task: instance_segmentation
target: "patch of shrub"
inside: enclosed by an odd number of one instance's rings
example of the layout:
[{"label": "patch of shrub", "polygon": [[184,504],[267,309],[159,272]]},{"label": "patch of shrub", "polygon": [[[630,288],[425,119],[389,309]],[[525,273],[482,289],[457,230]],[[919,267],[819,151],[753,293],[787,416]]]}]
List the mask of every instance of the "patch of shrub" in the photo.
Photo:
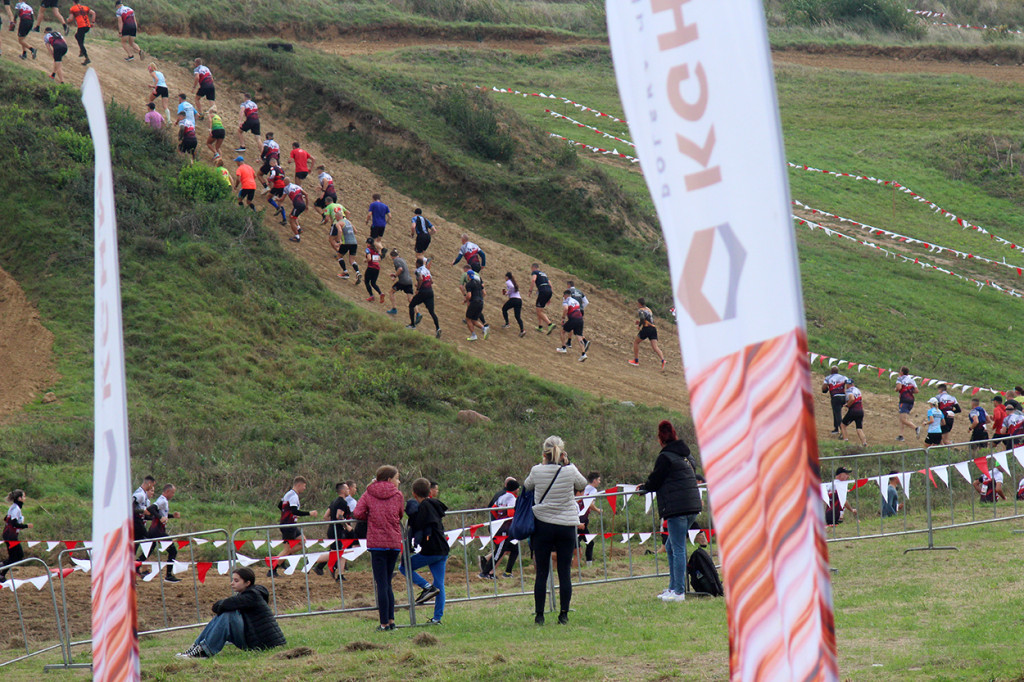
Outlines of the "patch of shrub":
[{"label": "patch of shrub", "polygon": [[466,149],[486,159],[502,162],[507,162],[515,152],[516,141],[509,131],[500,124],[491,99],[485,94],[457,88],[449,88],[439,94],[434,107],[435,112],[443,118],[448,126],[452,127],[459,135]]},{"label": "patch of shrub", "polygon": [[842,23],[863,24],[877,29],[921,37],[924,30],[915,16],[907,12],[903,0],[790,0],[782,6],[787,22],[811,26],[832,23]]},{"label": "patch of shrub", "polygon": [[188,198],[200,202],[213,202],[227,199],[231,193],[230,187],[224,181],[220,170],[201,164],[193,164],[182,167],[175,180],[175,187],[178,192]]}]

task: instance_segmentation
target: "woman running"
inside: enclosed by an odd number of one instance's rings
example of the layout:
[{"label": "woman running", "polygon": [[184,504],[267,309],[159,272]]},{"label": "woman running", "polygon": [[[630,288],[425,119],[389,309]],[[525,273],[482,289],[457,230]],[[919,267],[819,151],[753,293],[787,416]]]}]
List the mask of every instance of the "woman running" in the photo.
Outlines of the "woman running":
[{"label": "woman running", "polygon": [[168,98],[169,98],[169,91],[164,74],[158,70],[155,64],[151,63],[147,68],[153,80],[152,91],[148,102],[154,102],[157,98],[161,98],[164,109],[165,120],[170,122]]},{"label": "woman running", "polygon": [[[11,505],[4,519],[4,529],[2,535],[7,547],[8,557],[0,566],[5,567],[24,559],[24,548],[18,539],[20,530],[33,527],[32,524],[25,524],[22,510],[25,500],[25,491],[20,489],[16,489],[7,496],[6,501]],[[0,582],[6,579],[7,569],[0,568]]]},{"label": "woman running", "polygon": [[504,320],[503,328],[509,328],[510,325],[508,316],[508,312],[511,308],[514,313],[515,319],[519,327],[519,337],[525,336],[525,332],[521,316],[522,304],[522,299],[517,282],[511,272],[505,272],[506,279],[504,292],[508,299],[502,307],[502,313]]},{"label": "woman running", "polygon": [[215,160],[221,158],[220,150],[226,136],[226,130],[223,124],[221,117],[215,112],[214,107],[210,107],[211,125],[211,129],[206,144],[212,153]]},{"label": "woman running", "polygon": [[438,319],[434,309],[434,294],[432,286],[432,276],[426,265],[425,259],[421,257],[416,260],[415,278],[418,291],[409,304],[410,323],[406,328],[415,329],[421,316],[416,311],[416,306],[422,303],[426,308],[432,319],[435,326],[435,338],[441,338],[441,332]]},{"label": "woman running", "polygon": [[367,238],[364,252],[365,256],[365,269],[364,284],[368,295],[367,302],[371,302],[375,301],[373,292],[375,289],[379,296],[381,305],[384,303],[385,298],[377,284],[377,280],[380,273],[380,267],[381,255],[376,246],[373,238]]}]

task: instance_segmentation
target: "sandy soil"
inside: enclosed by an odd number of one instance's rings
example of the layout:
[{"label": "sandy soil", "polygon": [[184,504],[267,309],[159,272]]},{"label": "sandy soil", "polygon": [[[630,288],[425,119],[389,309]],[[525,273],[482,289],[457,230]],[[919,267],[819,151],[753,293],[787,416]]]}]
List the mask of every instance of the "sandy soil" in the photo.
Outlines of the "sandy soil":
[{"label": "sandy soil", "polygon": [[51,356],[53,336],[40,322],[38,313],[27,299],[15,280],[4,270],[0,268],[0,421],[37,397],[41,391],[57,378]]}]

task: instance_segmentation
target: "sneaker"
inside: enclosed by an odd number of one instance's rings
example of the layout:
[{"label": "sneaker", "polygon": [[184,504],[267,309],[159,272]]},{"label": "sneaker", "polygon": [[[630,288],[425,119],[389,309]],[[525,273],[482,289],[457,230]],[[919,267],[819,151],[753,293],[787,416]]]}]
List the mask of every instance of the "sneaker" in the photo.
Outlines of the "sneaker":
[{"label": "sneaker", "polygon": [[489,334],[489,326],[485,326],[483,330],[483,339],[487,341]]},{"label": "sneaker", "polygon": [[140,58],[144,58],[145,57],[145,53],[140,46],[139,51],[139,56]]},{"label": "sneaker", "polygon": [[556,347],[555,351],[563,354],[567,353],[567,348],[563,346],[561,347]]},{"label": "sneaker", "polygon": [[415,599],[415,604],[419,605],[427,602],[435,598],[440,592],[439,588],[432,586],[424,589],[422,591]]},{"label": "sneaker", "polygon": [[628,364],[632,366],[639,366],[640,364],[638,360],[637,359],[633,359],[628,361]]},{"label": "sneaker", "polygon": [[381,293],[379,297],[380,298],[380,302],[382,305],[385,301],[385,296],[382,294]]},{"label": "sneaker", "polygon": [[208,658],[206,653],[199,644],[194,644],[186,650],[175,655],[176,658],[183,659],[201,659]]},{"label": "sneaker", "polygon": [[841,432],[837,429],[835,429],[830,432],[830,435],[839,435],[840,433]]},{"label": "sneaker", "polygon": [[538,325],[536,329],[537,332],[543,332],[544,330],[543,326],[539,325]]},{"label": "sneaker", "polygon": [[11,33],[15,31],[15,23],[14,21],[10,21],[8,29]]},{"label": "sneaker", "polygon": [[436,329],[435,332],[435,337],[436,339],[440,339],[441,337],[441,329]]},{"label": "sneaker", "polygon": [[504,329],[508,329],[510,326],[510,324],[508,323],[504,323],[501,328]]},{"label": "sneaker", "polygon": [[681,602],[685,601],[685,593],[677,593],[673,592],[662,601],[669,602]]},{"label": "sneaker", "polygon": [[481,573],[483,573],[485,569],[486,560],[484,556],[478,556],[478,563],[480,570]]},{"label": "sneaker", "polygon": [[665,589],[663,592],[658,595],[657,594],[657,599],[662,600],[664,601],[667,597],[671,596],[673,593],[671,589]]},{"label": "sneaker", "polygon": [[478,573],[478,578],[486,580],[493,580],[495,579],[493,575],[487,573],[482,572]]},{"label": "sneaker", "polygon": [[419,324],[422,319],[422,314],[418,313],[416,313],[415,320],[415,324]]},{"label": "sneaker", "polygon": [[321,576],[324,575],[324,569],[323,564],[314,564],[313,570],[314,573]]},{"label": "sneaker", "polygon": [[375,297],[371,295],[365,300],[368,302],[375,302]]},{"label": "sneaker", "polygon": [[293,236],[289,238],[289,241],[295,242],[299,242],[301,241],[299,236],[295,235],[293,235]]},{"label": "sneaker", "polygon": [[557,327],[557,323],[551,323],[548,327],[546,332],[549,336],[551,334],[553,330]]},{"label": "sneaker", "polygon": [[260,193],[261,195],[265,195],[270,192],[271,187],[267,186],[262,189]]},{"label": "sneaker", "polygon": [[661,365],[660,369],[663,371],[666,365],[666,360],[662,359],[661,361]]},{"label": "sneaker", "polygon": [[504,572],[502,577],[508,579],[513,577],[513,574],[508,572]]},{"label": "sneaker", "polygon": [[377,632],[383,632],[390,631],[394,629],[394,625],[378,625],[376,629],[374,630]]},{"label": "sneaker", "polygon": [[535,625],[543,626],[545,624],[545,620],[544,615],[540,614],[536,615],[535,616]]},{"label": "sneaker", "polygon": [[272,569],[274,570],[268,570],[266,575],[268,578],[273,576],[274,578],[279,577],[279,576],[276,569]]},{"label": "sneaker", "polygon": [[87,65],[91,64],[91,59],[87,58],[85,58],[85,59],[82,63],[83,66],[87,66]]},{"label": "sneaker", "polygon": [[414,330],[416,329],[416,325],[410,324],[405,326],[406,329]]},{"label": "sneaker", "polygon": [[432,617],[427,622],[428,625],[441,625],[442,621],[439,619]]},{"label": "sneaker", "polygon": [[393,308],[388,310],[385,312],[390,315],[397,315],[397,308]]},{"label": "sneaker", "polygon": [[519,332],[519,337],[521,338],[525,337],[526,333],[525,330],[523,330]]},{"label": "sneaker", "polygon": [[22,60],[26,60],[27,58],[27,52],[25,52],[23,51],[20,56],[20,57]]},{"label": "sneaker", "polygon": [[63,23],[63,32],[65,35],[68,34],[69,27],[67,23]]},{"label": "sneaker", "polygon": [[337,277],[345,280],[349,279],[349,275],[346,273],[337,273]]},{"label": "sneaker", "polygon": [[131,62],[135,60],[135,56],[133,55],[124,58],[124,61],[129,62]]},{"label": "sneaker", "polygon": [[581,363],[586,361],[588,357],[585,352],[584,354],[583,352],[577,361]]},{"label": "sneaker", "polygon": [[213,159],[215,160],[221,157],[221,155],[219,152],[214,154]]},{"label": "sneaker", "polygon": [[286,226],[288,223],[286,219],[281,219],[283,220],[279,221],[281,226]]},{"label": "sneaker", "polygon": [[568,625],[568,612],[560,612],[558,619],[558,623],[561,625]]},{"label": "sneaker", "polygon": [[467,338],[467,341],[477,341],[478,339],[477,335],[475,334],[474,334]]},{"label": "sneaker", "polygon": [[49,76],[49,77],[51,80],[55,80],[56,76],[56,74],[55,73],[51,73]]},{"label": "sneaker", "polygon": [[898,442],[902,442],[905,440],[903,436],[902,435],[898,435],[895,440]]},{"label": "sneaker", "polygon": [[242,146],[234,149],[235,152],[242,153],[246,151],[246,147]]},{"label": "sneaker", "polygon": [[31,30],[34,32],[41,32],[41,29],[39,25],[37,25]]},{"label": "sneaker", "polygon": [[583,347],[583,351],[584,355],[588,351],[591,344],[590,340],[586,339],[584,341]]},{"label": "sneaker", "polygon": [[182,581],[181,580],[172,574],[173,575],[166,575],[164,579],[165,584],[166,583],[179,583]]},{"label": "sneaker", "polygon": [[356,285],[358,285],[362,280],[362,273],[357,271],[356,275],[356,279],[354,283]]},{"label": "sneaker", "polygon": [[916,437],[920,438],[920,426],[916,426],[918,427],[915,427],[915,433]]}]

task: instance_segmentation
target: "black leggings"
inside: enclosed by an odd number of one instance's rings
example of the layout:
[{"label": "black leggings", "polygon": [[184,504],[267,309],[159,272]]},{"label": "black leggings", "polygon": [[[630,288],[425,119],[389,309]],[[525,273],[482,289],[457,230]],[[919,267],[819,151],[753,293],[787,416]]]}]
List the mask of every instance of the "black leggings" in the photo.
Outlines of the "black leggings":
[{"label": "black leggings", "polygon": [[376,282],[380,273],[380,270],[375,268],[366,268],[364,276],[364,285],[369,296],[373,296],[373,290],[377,290],[377,294],[382,295],[382,293]]},{"label": "black leggings", "polygon": [[[24,559],[24,555],[23,542],[12,546],[12,544],[9,540],[6,544],[8,553],[8,557],[0,566],[6,567],[8,565],[15,563]],[[6,576],[7,571],[0,568],[0,576]]]},{"label": "black leggings", "polygon": [[86,34],[90,31],[90,27],[80,27],[76,32],[75,37],[80,49],[80,56],[84,58],[88,59],[88,54],[84,43]]},{"label": "black leggings", "polygon": [[394,620],[395,597],[393,592],[391,580],[399,553],[399,550],[370,550],[372,570],[380,623],[382,625],[386,625]]},{"label": "black leggings", "polygon": [[555,551],[559,588],[560,613],[568,613],[572,595],[571,572],[571,564],[576,545],[576,528],[572,526],[553,525],[535,518],[535,530],[530,541],[535,554],[536,574],[534,589],[536,615],[543,616],[550,568],[551,553]]},{"label": "black leggings", "polygon": [[523,324],[521,316],[522,302],[522,298],[509,298],[502,307],[502,314],[504,319],[504,323],[508,326],[509,322],[508,313],[509,309],[513,310],[515,318],[518,324],[520,331],[524,330]]},{"label": "black leggings", "polygon": [[842,409],[846,401],[845,395],[843,396],[831,396],[831,406],[833,414],[834,431],[838,431],[842,418]]},{"label": "black leggings", "polygon": [[422,289],[417,292],[409,304],[410,324],[415,325],[415,309],[417,305],[422,304],[425,306],[435,325],[435,329],[439,329],[439,322],[434,309],[434,295],[432,289]]}]

